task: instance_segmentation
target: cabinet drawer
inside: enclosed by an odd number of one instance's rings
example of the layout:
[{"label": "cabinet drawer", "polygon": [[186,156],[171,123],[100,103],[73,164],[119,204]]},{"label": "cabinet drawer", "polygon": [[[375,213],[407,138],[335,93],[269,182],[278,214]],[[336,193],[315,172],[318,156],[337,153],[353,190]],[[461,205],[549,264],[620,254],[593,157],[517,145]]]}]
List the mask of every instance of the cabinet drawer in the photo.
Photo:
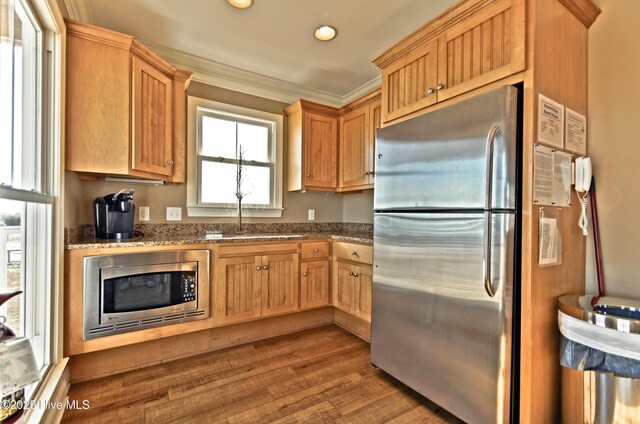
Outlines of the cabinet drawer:
[{"label": "cabinet drawer", "polygon": [[368,245],[344,242],[334,242],[334,255],[336,259],[359,262],[367,264],[372,264],[372,246]]},{"label": "cabinet drawer", "polygon": [[328,258],[330,249],[328,241],[320,241],[322,242],[317,242],[301,243],[301,259],[304,260],[323,258]]}]

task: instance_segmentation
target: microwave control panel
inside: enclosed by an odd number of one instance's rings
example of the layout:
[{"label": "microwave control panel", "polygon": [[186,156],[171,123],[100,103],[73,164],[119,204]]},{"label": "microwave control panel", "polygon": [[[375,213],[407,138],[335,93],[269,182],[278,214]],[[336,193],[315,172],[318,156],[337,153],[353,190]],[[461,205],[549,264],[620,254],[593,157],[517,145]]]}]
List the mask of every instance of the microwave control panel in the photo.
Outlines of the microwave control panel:
[{"label": "microwave control panel", "polygon": [[185,275],[182,279],[182,288],[183,300],[184,302],[195,301],[196,299],[196,277],[193,275]]}]

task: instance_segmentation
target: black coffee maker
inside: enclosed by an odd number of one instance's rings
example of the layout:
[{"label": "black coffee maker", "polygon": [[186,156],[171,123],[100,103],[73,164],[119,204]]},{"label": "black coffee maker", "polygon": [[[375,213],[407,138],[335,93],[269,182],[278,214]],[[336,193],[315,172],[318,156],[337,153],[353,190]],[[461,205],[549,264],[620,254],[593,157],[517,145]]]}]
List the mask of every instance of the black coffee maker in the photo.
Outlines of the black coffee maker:
[{"label": "black coffee maker", "polygon": [[134,189],[124,189],[117,193],[112,193],[105,196],[96,198],[93,203],[94,209],[94,216],[95,234],[96,238],[107,239],[126,239],[134,237],[133,227],[135,214],[135,206],[132,202]]}]

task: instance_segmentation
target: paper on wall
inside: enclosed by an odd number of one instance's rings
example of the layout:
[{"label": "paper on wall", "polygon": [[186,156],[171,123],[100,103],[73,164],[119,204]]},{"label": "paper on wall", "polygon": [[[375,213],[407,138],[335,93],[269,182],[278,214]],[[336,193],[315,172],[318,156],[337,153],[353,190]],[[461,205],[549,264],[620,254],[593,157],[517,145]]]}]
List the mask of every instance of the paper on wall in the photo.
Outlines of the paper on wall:
[{"label": "paper on wall", "polygon": [[583,156],[585,156],[587,152],[587,121],[586,117],[578,113],[567,107],[566,110],[565,149]]},{"label": "paper on wall", "polygon": [[565,207],[570,206],[571,182],[571,175],[570,171],[571,163],[571,155],[542,145],[534,145],[534,181],[533,200],[535,204],[544,205],[561,206]]},{"label": "paper on wall", "polygon": [[564,106],[540,94],[539,96],[538,125],[538,142],[546,144],[561,149],[563,148],[564,124]]},{"label": "paper on wall", "polygon": [[560,244],[560,233],[557,227],[557,219],[543,217],[540,219],[539,232],[539,260],[538,262],[540,266],[548,266],[560,264],[559,250]]}]

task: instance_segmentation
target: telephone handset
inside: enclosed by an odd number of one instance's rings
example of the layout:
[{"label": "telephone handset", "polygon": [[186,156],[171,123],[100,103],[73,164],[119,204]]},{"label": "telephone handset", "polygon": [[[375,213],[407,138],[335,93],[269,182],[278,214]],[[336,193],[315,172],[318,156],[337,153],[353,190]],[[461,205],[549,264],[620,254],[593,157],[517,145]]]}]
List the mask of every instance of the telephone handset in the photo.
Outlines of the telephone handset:
[{"label": "telephone handset", "polygon": [[574,180],[575,184],[575,190],[578,192],[588,192],[590,188],[592,177],[591,162],[590,158],[586,157],[580,157],[575,160],[575,176]]},{"label": "telephone handset", "polygon": [[[588,235],[587,227],[588,225],[586,212],[587,206],[587,197],[590,189],[592,178],[591,160],[587,157],[578,157],[574,163],[574,184],[581,207],[581,214],[578,225],[582,229],[584,237]],[[585,193],[581,196],[579,193]]]}]

